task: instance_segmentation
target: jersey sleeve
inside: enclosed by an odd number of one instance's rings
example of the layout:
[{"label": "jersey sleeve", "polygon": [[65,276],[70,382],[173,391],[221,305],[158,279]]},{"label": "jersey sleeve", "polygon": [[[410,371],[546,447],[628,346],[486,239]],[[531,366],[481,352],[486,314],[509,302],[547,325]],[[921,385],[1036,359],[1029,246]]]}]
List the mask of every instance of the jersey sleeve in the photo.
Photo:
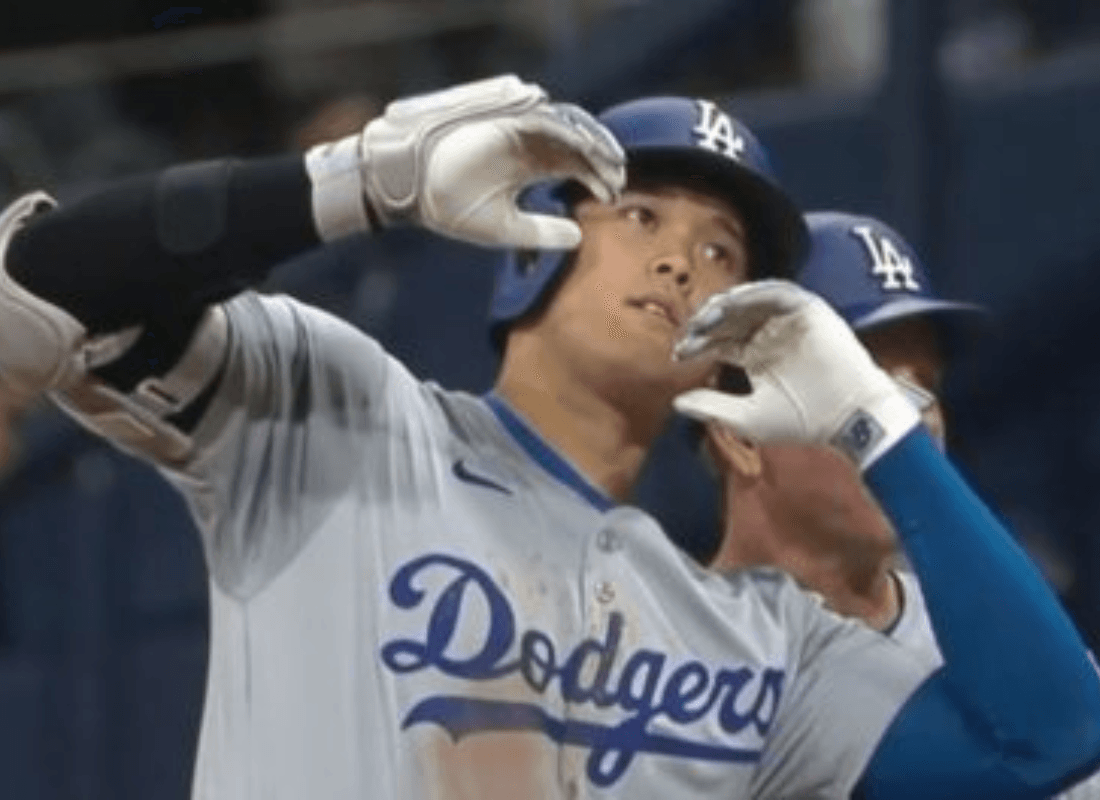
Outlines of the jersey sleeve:
[{"label": "jersey sleeve", "polygon": [[901,612],[897,621],[888,634],[890,638],[897,642],[914,657],[934,669],[942,665],[943,659],[929,617],[923,594],[918,580],[912,572],[905,570],[895,570],[894,574],[901,588]]},{"label": "jersey sleeve", "polygon": [[907,652],[899,643],[857,620],[844,618],[824,608],[818,596],[792,587],[787,607],[796,667],[784,692],[785,698],[754,778],[752,796],[760,798],[789,797],[848,797],[866,766],[882,734],[900,708],[931,671],[927,665]]},{"label": "jersey sleeve", "polygon": [[211,573],[223,590],[241,597],[255,592],[292,559],[333,503],[364,483],[357,480],[364,448],[377,447],[394,420],[412,419],[423,405],[424,388],[373,339],[333,316],[284,296],[266,297],[246,292],[224,305],[230,329],[227,356],[215,396],[195,430],[192,457],[182,465],[160,465],[169,479],[185,494],[201,532]]}]

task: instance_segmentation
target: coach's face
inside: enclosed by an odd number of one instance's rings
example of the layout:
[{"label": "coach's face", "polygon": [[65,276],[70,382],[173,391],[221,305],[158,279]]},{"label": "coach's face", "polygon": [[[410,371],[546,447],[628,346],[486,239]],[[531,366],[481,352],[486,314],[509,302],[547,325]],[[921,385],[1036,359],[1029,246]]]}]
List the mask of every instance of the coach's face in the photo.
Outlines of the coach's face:
[{"label": "coach's face", "polygon": [[589,364],[598,373],[592,377],[614,380],[629,377],[662,380],[674,391],[698,384],[712,368],[705,364],[678,364],[671,359],[672,349],[686,320],[705,298],[748,279],[747,227],[740,213],[725,201],[686,187],[640,185],[628,189],[616,203],[605,204],[590,200],[580,202],[574,212],[584,237],[572,268],[540,321],[571,357]]}]

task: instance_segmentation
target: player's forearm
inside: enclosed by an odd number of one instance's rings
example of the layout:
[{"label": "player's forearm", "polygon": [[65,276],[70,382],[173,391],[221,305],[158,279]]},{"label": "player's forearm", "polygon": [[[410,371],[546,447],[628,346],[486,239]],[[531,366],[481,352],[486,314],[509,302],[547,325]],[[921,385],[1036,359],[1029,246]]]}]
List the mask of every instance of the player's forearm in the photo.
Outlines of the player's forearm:
[{"label": "player's forearm", "polygon": [[40,215],[14,236],[5,257],[9,274],[31,293],[68,311],[94,334],[189,314],[262,281],[275,264],[319,243],[312,219],[310,184],[301,155],[243,161],[220,161],[175,167],[161,173],[125,180],[79,203]]},{"label": "player's forearm", "polygon": [[896,526],[924,590],[929,611],[945,661],[942,676],[954,702],[964,705],[964,715],[980,728],[1011,768],[1031,786],[1041,786],[1100,757],[1100,682],[1085,647],[1067,615],[1029,559],[938,450],[922,428],[910,433],[866,472],[867,482]]}]

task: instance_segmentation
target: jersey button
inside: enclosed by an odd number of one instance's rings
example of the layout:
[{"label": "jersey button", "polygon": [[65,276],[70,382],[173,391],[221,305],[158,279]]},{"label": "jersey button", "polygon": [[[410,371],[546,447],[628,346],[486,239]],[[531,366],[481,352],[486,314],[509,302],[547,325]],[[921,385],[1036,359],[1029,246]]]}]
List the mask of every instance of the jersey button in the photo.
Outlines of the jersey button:
[{"label": "jersey button", "polygon": [[595,591],[595,596],[598,601],[602,603],[610,603],[614,598],[615,594],[614,585],[609,581],[601,581],[596,584]]},{"label": "jersey button", "polygon": [[616,531],[609,529],[601,529],[598,533],[596,542],[597,546],[601,551],[609,553],[618,551],[622,546],[622,538]]}]

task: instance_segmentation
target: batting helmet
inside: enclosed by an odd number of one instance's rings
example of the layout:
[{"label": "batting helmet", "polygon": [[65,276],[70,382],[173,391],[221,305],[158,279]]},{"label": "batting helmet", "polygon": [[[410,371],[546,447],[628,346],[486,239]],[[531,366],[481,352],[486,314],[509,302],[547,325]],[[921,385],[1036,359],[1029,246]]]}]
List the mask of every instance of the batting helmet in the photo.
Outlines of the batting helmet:
[{"label": "batting helmet", "polygon": [[929,315],[952,338],[957,337],[960,325],[978,320],[986,311],[983,307],[972,303],[940,299],[934,291],[918,255],[898,233],[882,222],[873,218],[832,211],[807,213],[805,217],[810,234],[810,252],[797,278],[800,284],[823,297],[858,332],[911,317]]},{"label": "batting helmet", "polygon": [[[779,186],[765,150],[750,130],[710,101],[678,97],[652,97],[613,106],[598,117],[616,137],[627,154],[628,178],[649,177],[674,184],[678,181],[701,181],[718,195],[726,198],[743,214],[749,231],[750,264],[754,277],[791,277],[805,254],[809,242],[801,212]],[[490,337],[499,351],[502,347],[509,326],[547,301],[570,259],[568,251],[510,251],[500,265],[490,309]],[[521,197],[520,205],[528,211],[565,216],[571,213],[567,183],[538,184]]]}]

